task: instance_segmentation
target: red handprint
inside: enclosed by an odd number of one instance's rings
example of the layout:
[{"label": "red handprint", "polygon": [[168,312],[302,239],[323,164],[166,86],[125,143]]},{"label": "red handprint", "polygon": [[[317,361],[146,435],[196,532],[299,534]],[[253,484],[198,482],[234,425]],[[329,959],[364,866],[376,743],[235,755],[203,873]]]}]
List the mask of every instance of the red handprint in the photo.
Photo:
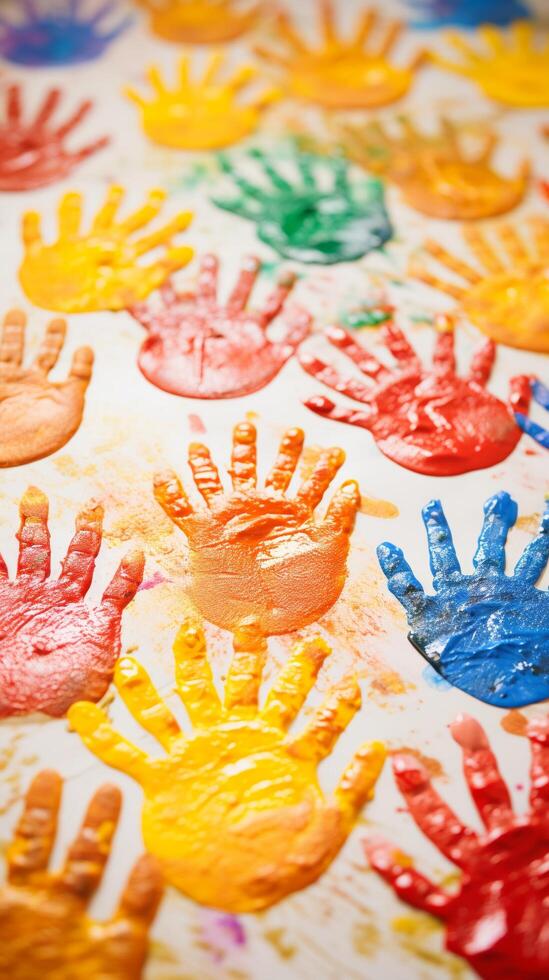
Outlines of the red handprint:
[{"label": "red handprint", "polygon": [[30,486],[20,501],[19,559],[16,579],[9,582],[7,566],[0,555],[0,718],[40,711],[55,717],[61,717],[73,702],[83,699],[98,701],[108,688],[121,645],[121,617],[123,610],[135,595],[143,576],[144,558],[141,552],[131,552],[125,556],[97,607],[91,607],[83,600],[92,582],[96,559],[101,545],[103,510],[98,504],[91,504],[80,512],[76,521],[76,532],[70,544],[58,579],[50,579],[50,537],[48,527],[48,500],[40,490]]},{"label": "red handprint", "polygon": [[360,403],[361,408],[339,406],[323,396],[311,397],[304,403],[313,411],[328,418],[362,427],[371,431],[381,451],[392,460],[413,471],[434,476],[454,475],[495,465],[511,453],[520,439],[521,432],[514,418],[514,411],[527,413],[530,396],[527,378],[514,378],[511,382],[510,405],[506,405],[486,389],[495,357],[496,346],[492,341],[485,342],[475,353],[467,376],[461,379],[456,373],[453,323],[450,317],[437,317],[439,332],[436,341],[432,368],[424,368],[414,350],[401,330],[392,322],[386,323],[381,331],[385,345],[398,364],[393,368],[388,368],[341,327],[328,328],[326,335],[331,344],[347,355],[375,385],[368,387],[358,377],[343,377],[331,366],[313,356],[302,355],[299,360],[305,370],[331,388]]},{"label": "red handprint", "polygon": [[92,106],[91,101],[86,101],[62,124],[56,126],[52,124],[52,117],[62,97],[61,89],[52,88],[46,95],[34,119],[25,123],[22,118],[21,89],[19,85],[15,84],[7,89],[5,119],[0,125],[0,191],[25,191],[41,187],[64,178],[83,160],[109,143],[108,137],[103,137],[77,150],[71,151],[66,148],[66,138],[81,122]]},{"label": "red handprint", "polygon": [[481,836],[461,822],[435,791],[424,767],[411,755],[399,754],[392,759],[395,778],[415,822],[444,855],[462,870],[458,892],[450,894],[414,869],[412,861],[383,839],[368,839],[364,846],[372,866],[393,888],[398,896],[414,907],[438,917],[446,924],[446,949],[463,957],[480,976],[489,980],[540,980],[549,976],[549,811],[549,716],[531,721],[526,728],[532,750],[530,808],[528,815],[519,818],[513,811],[510,796],[482,727],[475,719],[463,714],[450,726],[451,734],[462,748],[464,772],[471,795],[487,831]]},{"label": "red handprint", "polygon": [[[145,377],[158,388],[180,396],[200,398],[224,398],[241,396],[260,389],[273,379],[310,331],[312,318],[308,312],[295,306],[286,310],[285,305],[296,279],[292,273],[283,274],[261,310],[249,311],[246,306],[260,268],[259,260],[251,256],[245,260],[236,284],[225,304],[219,304],[217,285],[219,259],[213,255],[205,255],[202,260],[196,292],[177,293],[171,283],[161,290],[163,305],[159,308],[145,303],[134,306],[130,312],[147,329],[148,335],[139,353],[138,364]],[[285,333],[278,341],[270,340],[266,329],[280,313],[284,317]]]}]

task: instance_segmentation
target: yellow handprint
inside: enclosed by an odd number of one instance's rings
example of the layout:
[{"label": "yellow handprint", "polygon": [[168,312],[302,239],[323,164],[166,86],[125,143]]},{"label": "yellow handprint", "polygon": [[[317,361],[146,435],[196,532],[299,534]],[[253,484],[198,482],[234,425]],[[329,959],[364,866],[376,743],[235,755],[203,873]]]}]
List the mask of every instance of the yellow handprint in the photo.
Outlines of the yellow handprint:
[{"label": "yellow handprint", "polygon": [[235,143],[252,133],[258,126],[261,112],[280,95],[274,88],[267,89],[245,105],[237,101],[236,94],[256,77],[257,71],[252,65],[243,65],[225,83],[215,80],[225,57],[220,53],[213,53],[199,82],[193,82],[189,77],[189,58],[183,55],[179,64],[179,85],[173,90],[167,90],[158,67],[149,68],[148,77],[156,95],[147,102],[134,88],[127,88],[124,93],[140,107],[143,127],[148,137],[160,145],[189,150],[210,150],[219,149]]},{"label": "yellow handprint", "polygon": [[408,90],[413,80],[414,73],[424,59],[424,52],[418,52],[406,68],[400,68],[391,64],[388,57],[402,29],[402,24],[397,21],[389,22],[378,41],[365,50],[365,44],[377,23],[377,13],[373,10],[364,10],[354,37],[347,41],[340,38],[335,27],[333,6],[330,0],[320,0],[319,4],[323,35],[323,43],[319,48],[309,47],[296,30],[288,14],[280,13],[278,17],[278,32],[288,51],[285,55],[259,45],[255,52],[268,61],[279,65],[284,69],[290,91],[295,96],[318,104],[329,109],[378,107],[400,99]]},{"label": "yellow handprint", "polygon": [[517,21],[510,26],[508,34],[492,25],[484,25],[478,29],[478,36],[484,44],[484,49],[473,46],[458,33],[449,33],[447,37],[450,43],[462,57],[462,61],[456,62],[437,53],[431,53],[432,60],[442,67],[465,76],[476,82],[487,96],[501,103],[519,108],[540,108],[549,106],[549,44],[547,37],[541,47],[536,47],[533,25],[526,21]]},{"label": "yellow handprint", "polygon": [[165,40],[181,43],[200,44],[215,44],[231,41],[251,28],[257,19],[260,9],[260,4],[242,4],[241,0],[136,0],[140,5],[150,13],[150,24],[153,31]]},{"label": "yellow handprint", "polygon": [[[40,215],[33,211],[24,213],[22,227],[24,257],[19,272],[20,283],[28,298],[37,306],[66,313],[77,313],[104,310],[121,310],[145,298],[175,271],[188,263],[193,255],[193,248],[172,246],[172,238],[188,226],[192,218],[191,212],[181,212],[162,228],[131,241],[131,234],[149,223],[159,214],[166,194],[160,189],[151,190],[144,206],[120,222],[115,220],[124,192],[122,187],[112,186],[108,191],[103,205],[96,214],[90,231],[83,235],[81,231],[83,197],[77,193],[67,193],[62,197],[59,208],[59,238],[49,246],[42,240]],[[166,246],[166,254],[148,266],[140,266],[137,261],[139,257],[161,246]]]},{"label": "yellow handprint", "polygon": [[493,169],[492,158],[498,140],[496,134],[485,128],[480,147],[473,154],[465,151],[458,127],[450,120],[442,117],[435,133],[426,133],[417,128],[407,115],[399,118],[400,130],[395,136],[379,121],[373,120],[362,126],[346,124],[339,127],[345,150],[350,158],[359,165],[378,175],[387,177],[399,187],[407,204],[419,211],[433,217],[444,219],[475,220],[501,214],[514,208],[522,199],[526,191],[529,173],[529,163],[523,162],[513,177],[502,176]]},{"label": "yellow handprint", "polygon": [[458,300],[462,311],[474,325],[495,341],[513,347],[549,354],[549,221],[536,216],[529,221],[533,238],[533,248],[528,249],[514,226],[501,224],[498,230],[500,244],[508,256],[507,261],[494,249],[485,236],[476,226],[464,226],[463,236],[482,268],[481,272],[452,254],[436,241],[428,240],[424,245],[425,252],[468,284],[460,285],[434,276],[422,262],[412,261],[409,272],[418,279]]},{"label": "yellow handprint", "polygon": [[134,717],[167,750],[165,758],[153,758],[120,736],[112,727],[104,711],[90,702],[79,702],[71,707],[68,719],[90,750],[105,762],[140,782],[145,798],[141,824],[146,848],[158,859],[167,881],[196,901],[231,912],[248,912],[263,909],[315,881],[333,860],[347,838],[365,802],[371,798],[386,752],[379,741],[363,745],[345,770],[332,798],[326,799],[317,779],[317,765],[328,756],[361,704],[360,689],[354,677],[340,681],[301,733],[287,735],[330,651],[321,639],[299,643],[259,710],[258,695],[267,645],[252,621],[235,634],[234,654],[227,678],[223,705],[214,687],[203,632],[189,623],[182,625],[174,645],[176,688],[196,732],[186,737],[139,662],[127,655],[118,662],[114,683]]}]

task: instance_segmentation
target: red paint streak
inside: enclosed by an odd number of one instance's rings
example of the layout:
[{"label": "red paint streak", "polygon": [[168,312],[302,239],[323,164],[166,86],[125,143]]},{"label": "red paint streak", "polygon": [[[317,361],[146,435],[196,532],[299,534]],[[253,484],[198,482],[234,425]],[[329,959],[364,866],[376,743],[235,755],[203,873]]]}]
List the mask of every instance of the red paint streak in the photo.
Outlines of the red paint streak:
[{"label": "red paint streak", "polygon": [[434,789],[425,768],[413,756],[402,754],[394,757],[393,766],[397,784],[417,825],[444,855],[462,870],[458,893],[450,894],[414,869],[412,861],[384,840],[370,839],[365,843],[366,852],[374,868],[393,888],[399,897],[415,907],[439,917],[446,925],[446,949],[463,957],[480,976],[489,980],[541,979],[549,976],[549,717],[532,721],[526,727],[532,751],[530,802],[529,812],[521,818],[513,812],[510,797],[483,729],[472,717],[461,716],[450,727],[452,735],[462,748],[464,773],[471,795],[486,829],[481,835],[463,825]]},{"label": "red paint streak", "polygon": [[[260,262],[253,256],[245,260],[233,291],[223,305],[217,297],[218,259],[210,254],[202,259],[196,292],[178,294],[170,284],[161,290],[162,305],[139,304],[130,311],[149,333],[139,353],[138,364],[145,377],[158,388],[183,397],[212,399],[242,396],[262,388],[276,376],[311,329],[311,316],[299,307],[287,307],[286,302],[295,282],[295,275],[283,275],[261,310],[248,310],[247,304],[260,268]],[[277,316],[282,322],[284,333],[278,341],[270,341],[267,330]]]},{"label": "red paint streak", "polygon": [[26,714],[37,711],[56,717],[62,716],[73,702],[83,699],[97,701],[104,695],[111,681],[115,663],[121,650],[121,618],[123,610],[135,594],[143,576],[144,558],[140,551],[125,556],[97,607],[85,603],[85,596],[91,585],[102,536],[102,508],[95,504],[79,514],[76,521],[76,532],[70,544],[58,579],[50,579],[50,543],[47,499],[37,488],[29,488],[20,503],[19,559],[16,579],[10,582],[6,565],[0,557],[0,718]]},{"label": "red paint streak", "polygon": [[108,144],[108,137],[103,137],[77,150],[68,150],[65,144],[68,137],[90,111],[93,102],[87,100],[63,123],[52,123],[52,117],[62,97],[60,88],[53,88],[47,93],[34,119],[23,121],[21,91],[20,85],[12,85],[7,89],[5,120],[0,126],[0,190],[5,192],[26,191],[45,186],[67,177],[79,163]]}]

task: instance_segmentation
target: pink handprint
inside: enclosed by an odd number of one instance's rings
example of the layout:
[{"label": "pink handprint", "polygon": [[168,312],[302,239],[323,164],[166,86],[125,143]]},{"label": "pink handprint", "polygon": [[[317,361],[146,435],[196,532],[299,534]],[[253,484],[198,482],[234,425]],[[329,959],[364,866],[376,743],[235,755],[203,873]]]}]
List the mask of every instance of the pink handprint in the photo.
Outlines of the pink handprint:
[{"label": "pink handprint", "polygon": [[[131,308],[132,315],[149,331],[139,354],[138,364],[145,377],[158,388],[180,396],[211,399],[242,396],[262,388],[274,378],[310,331],[312,318],[308,312],[296,306],[286,308],[286,302],[295,282],[295,275],[287,272],[281,276],[274,290],[259,310],[248,310],[247,304],[260,269],[259,259],[252,257],[245,259],[235,286],[225,303],[218,300],[218,258],[212,254],[202,258],[196,292],[177,293],[172,284],[167,284],[161,291],[162,304],[158,307],[150,303],[139,304]],[[284,334],[279,340],[270,340],[267,330],[280,314],[284,327]]]}]

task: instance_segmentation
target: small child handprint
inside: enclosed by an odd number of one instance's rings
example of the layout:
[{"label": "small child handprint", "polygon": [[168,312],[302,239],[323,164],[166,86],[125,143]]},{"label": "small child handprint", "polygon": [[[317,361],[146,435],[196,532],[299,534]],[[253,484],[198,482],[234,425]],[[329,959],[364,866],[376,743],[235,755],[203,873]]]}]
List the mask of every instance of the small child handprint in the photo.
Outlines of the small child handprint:
[{"label": "small child handprint", "polygon": [[[170,281],[160,291],[161,303],[136,304],[130,311],[146,330],[148,335],[140,350],[138,364],[143,374],[151,383],[168,392],[185,397],[206,398],[238,397],[262,388],[274,378],[310,331],[312,318],[308,312],[296,306],[285,305],[297,278],[291,273],[282,274],[274,290],[259,310],[248,309],[247,304],[260,270],[260,261],[253,256],[245,259],[236,283],[224,304],[218,298],[218,258],[212,254],[202,257],[196,291],[179,293]],[[279,320],[285,331],[276,341],[268,337],[269,326]]]},{"label": "small child handprint", "polygon": [[363,744],[345,770],[332,797],[326,798],[318,783],[317,765],[330,755],[337,740],[362,704],[360,690],[355,677],[345,678],[332,690],[302,732],[288,734],[330,650],[320,639],[300,643],[273,686],[262,709],[257,703],[267,644],[250,621],[235,636],[234,654],[226,681],[223,705],[214,686],[203,633],[189,623],[182,626],[174,644],[176,690],[196,731],[187,737],[139,662],[130,656],[119,661],[115,678],[116,687],[137,722],[158,741],[167,754],[154,759],[122,737],[112,727],[104,711],[87,701],[72,706],[68,719],[90,750],[107,764],[119,769],[141,783],[145,797],[141,823],[146,848],[159,861],[167,881],[195,901],[231,912],[259,911],[317,880],[334,859],[350,833],[365,803],[369,800],[384,763],[385,749],[381,742]]},{"label": "small child handprint", "polygon": [[549,697],[549,591],[535,588],[549,558],[549,500],[546,504],[539,532],[524,551],[511,575],[505,575],[505,545],[509,530],[516,522],[517,506],[508,493],[499,492],[487,500],[484,507],[484,519],[473,561],[474,573],[465,575],[461,570],[448,524],[439,501],[433,500],[424,508],[423,519],[426,528],[435,595],[427,595],[414,575],[401,550],[391,543],[382,543],[376,551],[390,590],[404,607],[410,628],[409,639],[430,664],[449,682],[472,696],[495,706],[510,708],[538,702]]},{"label": "small child handprint", "polygon": [[11,62],[27,66],[49,66],[73,64],[98,58],[113,40],[120,36],[128,27],[132,20],[130,16],[119,18],[113,23],[109,15],[115,8],[111,2],[101,3],[90,14],[87,0],[61,0],[52,11],[50,0],[20,0],[21,15],[14,19],[0,18],[0,56]]}]

